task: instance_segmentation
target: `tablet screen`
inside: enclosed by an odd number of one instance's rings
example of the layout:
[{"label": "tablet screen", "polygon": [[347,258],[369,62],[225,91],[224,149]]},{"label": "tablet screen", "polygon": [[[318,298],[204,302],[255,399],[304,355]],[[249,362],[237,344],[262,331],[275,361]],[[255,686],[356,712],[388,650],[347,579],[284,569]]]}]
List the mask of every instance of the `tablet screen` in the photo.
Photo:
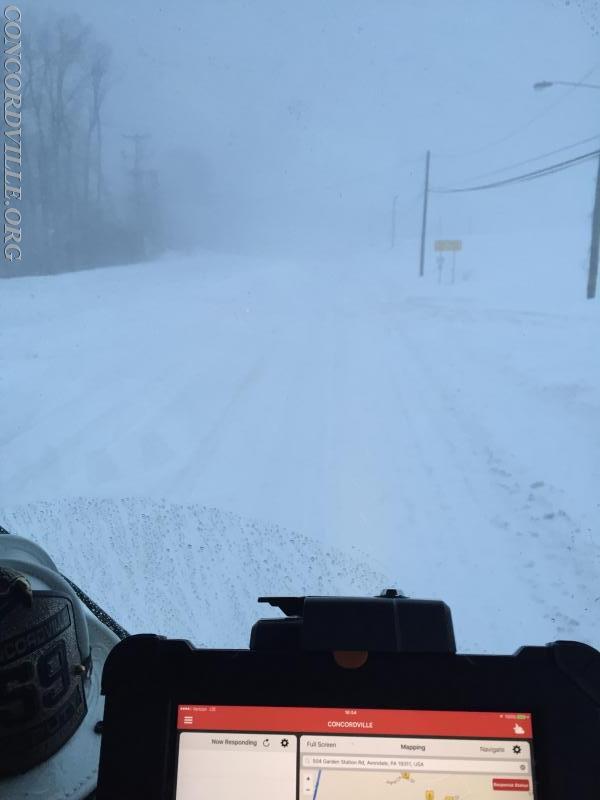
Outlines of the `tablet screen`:
[{"label": "tablet screen", "polygon": [[479,800],[534,797],[531,744],[532,724],[531,713],[514,713],[324,708],[183,705],[178,707],[178,742],[176,800],[202,800],[207,797],[222,800],[360,800]]}]

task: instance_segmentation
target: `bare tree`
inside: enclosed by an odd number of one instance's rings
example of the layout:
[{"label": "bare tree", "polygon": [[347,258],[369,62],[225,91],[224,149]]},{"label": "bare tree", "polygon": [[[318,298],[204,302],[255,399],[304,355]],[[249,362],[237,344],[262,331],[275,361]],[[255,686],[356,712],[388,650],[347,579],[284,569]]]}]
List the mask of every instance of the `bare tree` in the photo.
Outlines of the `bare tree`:
[{"label": "bare tree", "polygon": [[99,205],[102,201],[105,189],[102,159],[103,139],[101,112],[108,90],[108,75],[110,59],[110,52],[106,46],[97,43],[91,56],[89,69],[91,92],[86,142],[86,151],[84,169],[84,199],[87,203],[90,198],[90,184],[93,172],[95,199]]},{"label": "bare tree", "polygon": [[138,259],[147,254],[139,245],[139,221],[129,212],[128,199],[123,196],[117,203],[109,196],[110,176],[105,170],[103,109],[110,89],[111,55],[109,47],[96,39],[93,30],[74,14],[38,22],[37,29],[31,32],[30,46],[24,50],[24,81],[23,108],[29,120],[23,134],[27,160],[23,172],[23,215],[29,219],[29,235],[23,261],[13,270],[14,274],[55,272]]}]

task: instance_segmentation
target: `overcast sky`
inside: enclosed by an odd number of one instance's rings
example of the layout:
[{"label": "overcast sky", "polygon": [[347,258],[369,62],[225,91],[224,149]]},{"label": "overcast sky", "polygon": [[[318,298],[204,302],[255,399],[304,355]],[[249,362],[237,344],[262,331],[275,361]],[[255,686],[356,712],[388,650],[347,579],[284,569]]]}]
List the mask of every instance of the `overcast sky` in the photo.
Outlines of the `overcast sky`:
[{"label": "overcast sky", "polygon": [[[509,176],[597,148],[600,140],[488,178],[478,176],[600,133],[600,91],[558,87],[535,93],[531,84],[542,79],[600,83],[600,46],[593,3],[540,0],[296,0],[182,0],[178,2],[51,0],[23,2],[25,39],[28,17],[49,18],[68,11],[78,13],[112,49],[112,86],[105,111],[111,170],[122,169],[123,133],[149,133],[148,158],[158,168],[173,227],[181,226],[182,241],[194,234],[210,247],[295,250],[308,242],[354,247],[383,245],[389,236],[392,197],[397,194],[399,235],[417,236],[425,150],[432,150],[431,181],[433,186],[467,185]],[[561,175],[507,189],[457,197],[431,198],[432,232],[451,236],[483,231],[499,234],[505,229],[585,225],[591,209],[595,165],[589,163]]]}]

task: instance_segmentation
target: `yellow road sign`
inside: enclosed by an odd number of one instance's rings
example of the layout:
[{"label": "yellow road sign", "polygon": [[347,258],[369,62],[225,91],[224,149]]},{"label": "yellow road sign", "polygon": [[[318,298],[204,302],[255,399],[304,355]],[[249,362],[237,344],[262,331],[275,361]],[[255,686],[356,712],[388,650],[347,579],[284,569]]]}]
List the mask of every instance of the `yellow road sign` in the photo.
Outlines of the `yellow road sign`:
[{"label": "yellow road sign", "polygon": [[434,246],[436,251],[458,251],[462,250],[462,240],[436,240]]}]

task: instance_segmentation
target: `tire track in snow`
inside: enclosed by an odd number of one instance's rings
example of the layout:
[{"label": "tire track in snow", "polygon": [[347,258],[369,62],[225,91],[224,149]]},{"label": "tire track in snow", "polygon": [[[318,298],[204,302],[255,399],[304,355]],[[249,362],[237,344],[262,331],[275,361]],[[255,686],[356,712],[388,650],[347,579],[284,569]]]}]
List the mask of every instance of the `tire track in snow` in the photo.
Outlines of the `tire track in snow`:
[{"label": "tire track in snow", "polygon": [[[545,624],[536,626],[545,630],[547,638],[582,638],[593,643],[600,639],[600,626],[598,622],[600,602],[593,597],[591,587],[599,585],[600,550],[593,540],[592,531],[577,524],[559,501],[560,491],[527,472],[514,453],[508,454],[496,440],[496,435],[479,420],[476,409],[461,405],[449,390],[425,349],[412,341],[421,366],[428,371],[432,385],[457,425],[455,441],[469,441],[474,458],[464,473],[472,498],[477,497],[478,488],[469,475],[488,475],[488,492],[483,509],[492,525],[503,534],[503,546],[507,551],[498,563],[511,564],[514,572],[509,582],[513,592],[519,592],[519,586],[528,587],[528,597],[539,609]],[[583,607],[584,619],[577,619],[577,610]]]},{"label": "tire track in snow", "polygon": [[[403,345],[398,355],[403,377],[410,387],[409,401],[399,386],[397,392],[412,435],[412,453],[420,467],[430,506],[426,535],[431,541],[428,550],[434,558],[435,551],[446,555],[437,562],[437,582],[444,597],[452,605],[458,636],[468,640],[470,649],[477,651],[500,649],[511,651],[519,643],[507,628],[502,612],[502,597],[505,591],[521,594],[517,581],[500,579],[496,565],[504,563],[503,547],[496,537],[490,536],[480,490],[471,477],[480,464],[465,445],[464,436],[452,406],[448,403],[405,327],[401,323],[395,326]],[[420,571],[423,577],[428,576],[428,568]]]}]

